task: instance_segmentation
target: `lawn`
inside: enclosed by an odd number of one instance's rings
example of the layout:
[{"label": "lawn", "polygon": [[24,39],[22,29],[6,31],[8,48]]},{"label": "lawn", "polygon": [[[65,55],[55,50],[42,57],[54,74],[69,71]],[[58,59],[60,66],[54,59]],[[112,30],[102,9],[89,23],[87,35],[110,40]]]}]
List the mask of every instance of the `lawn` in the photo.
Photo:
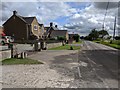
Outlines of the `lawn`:
[{"label": "lawn", "polygon": [[2,65],[11,65],[24,64],[43,64],[43,63],[36,60],[28,59],[29,58],[21,59],[12,58],[8,59],[2,60]]},{"label": "lawn", "polygon": [[[65,46],[61,46],[53,48],[47,49],[50,50],[70,50],[71,45],[70,47],[70,45],[63,45]],[[79,50],[80,48],[80,46],[71,46],[73,47],[73,50]]]}]

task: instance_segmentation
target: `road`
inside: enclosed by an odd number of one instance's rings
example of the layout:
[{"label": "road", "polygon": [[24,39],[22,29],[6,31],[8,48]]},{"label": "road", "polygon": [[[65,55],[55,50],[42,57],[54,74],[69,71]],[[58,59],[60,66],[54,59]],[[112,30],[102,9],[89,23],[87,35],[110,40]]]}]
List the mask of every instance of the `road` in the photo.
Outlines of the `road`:
[{"label": "road", "polygon": [[40,65],[8,65],[2,66],[2,77],[3,83],[2,81],[3,88],[18,88],[22,87],[29,88],[118,88],[118,55],[119,51],[116,49],[103,45],[88,41],[84,41],[84,43],[80,46],[82,46],[80,50],[79,51],[69,50],[46,50],[41,52],[37,52],[27,57],[44,62],[44,64]]},{"label": "road", "polygon": [[[78,85],[77,84],[81,85],[86,88],[118,88],[118,77],[119,79],[118,74],[118,55],[119,51],[116,49],[103,45],[88,41],[84,41],[82,49],[83,50],[79,52],[78,60],[79,64],[78,71],[78,75],[75,80],[75,84],[74,86]],[[80,87],[79,85],[78,87]]]}]

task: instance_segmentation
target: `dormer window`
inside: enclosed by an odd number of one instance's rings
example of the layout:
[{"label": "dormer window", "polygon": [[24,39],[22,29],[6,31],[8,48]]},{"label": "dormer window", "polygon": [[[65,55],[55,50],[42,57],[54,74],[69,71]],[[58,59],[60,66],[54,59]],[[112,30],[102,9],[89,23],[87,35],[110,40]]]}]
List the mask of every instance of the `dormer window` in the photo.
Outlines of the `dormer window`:
[{"label": "dormer window", "polygon": [[38,26],[36,25],[34,25],[34,30],[38,30]]}]

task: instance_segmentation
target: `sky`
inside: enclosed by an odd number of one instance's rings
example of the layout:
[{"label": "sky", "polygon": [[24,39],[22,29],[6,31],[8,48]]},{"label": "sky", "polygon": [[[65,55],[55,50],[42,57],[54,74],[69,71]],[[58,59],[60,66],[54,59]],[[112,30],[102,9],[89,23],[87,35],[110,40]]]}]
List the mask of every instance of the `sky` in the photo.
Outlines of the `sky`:
[{"label": "sky", "polygon": [[[49,23],[53,21],[54,25],[58,25],[59,30],[60,29],[64,29],[69,31],[69,33],[77,33],[81,35],[81,36],[85,36],[89,34],[92,29],[96,28],[98,31],[102,29],[103,22],[108,2],[38,2],[40,1],[32,2],[9,2],[5,1],[5,2],[0,3],[1,8],[0,11],[0,17],[2,17],[1,20],[0,25],[2,25],[6,20],[12,16],[14,10],[16,10],[18,15],[25,16],[36,16],[38,22],[44,24],[44,26],[49,26]],[[113,33],[114,24],[115,16],[118,18],[118,6],[118,2],[109,2],[107,13],[104,24],[105,26],[105,28],[109,33],[111,36]],[[115,29],[119,29],[118,27],[120,27],[117,23],[117,28]],[[116,35],[118,35],[118,30],[116,30]],[[118,22],[118,20],[117,18],[117,22]]]}]

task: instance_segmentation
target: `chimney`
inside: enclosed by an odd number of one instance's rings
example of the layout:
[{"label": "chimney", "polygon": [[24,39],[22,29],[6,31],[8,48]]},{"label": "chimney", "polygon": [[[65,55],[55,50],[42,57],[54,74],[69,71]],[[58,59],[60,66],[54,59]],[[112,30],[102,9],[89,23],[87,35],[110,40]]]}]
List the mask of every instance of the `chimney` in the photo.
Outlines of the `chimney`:
[{"label": "chimney", "polygon": [[50,24],[50,27],[54,26],[53,25],[52,21]]},{"label": "chimney", "polygon": [[17,13],[17,11],[13,11],[13,15],[16,15]]},{"label": "chimney", "polygon": [[57,28],[57,25],[54,26]]}]

